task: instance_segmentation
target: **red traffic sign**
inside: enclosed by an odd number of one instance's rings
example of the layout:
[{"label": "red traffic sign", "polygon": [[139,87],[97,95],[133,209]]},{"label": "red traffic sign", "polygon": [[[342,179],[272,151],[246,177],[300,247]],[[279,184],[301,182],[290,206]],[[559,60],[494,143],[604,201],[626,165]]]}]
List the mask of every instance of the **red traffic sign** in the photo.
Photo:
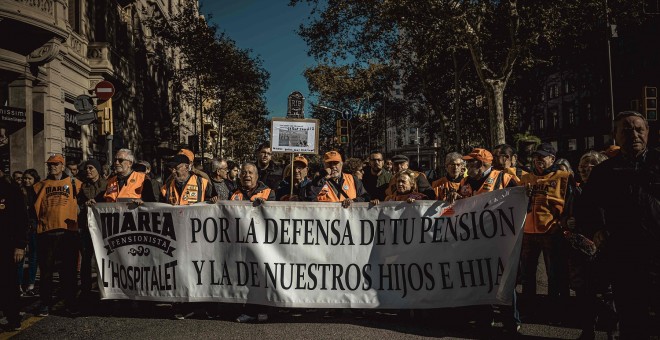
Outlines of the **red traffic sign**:
[{"label": "red traffic sign", "polygon": [[102,100],[107,100],[111,98],[114,94],[115,93],[115,89],[112,83],[110,83],[110,82],[105,80],[98,83],[95,88],[96,97]]}]

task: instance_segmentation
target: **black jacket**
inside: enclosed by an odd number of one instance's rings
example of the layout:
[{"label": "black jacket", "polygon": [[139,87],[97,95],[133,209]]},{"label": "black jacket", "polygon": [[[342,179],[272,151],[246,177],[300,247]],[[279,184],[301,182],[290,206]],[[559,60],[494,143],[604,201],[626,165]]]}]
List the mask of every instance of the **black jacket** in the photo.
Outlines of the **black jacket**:
[{"label": "black jacket", "polygon": [[586,229],[585,233],[589,236],[600,230],[605,230],[609,235],[607,241],[607,248],[618,254],[625,254],[636,259],[647,258],[658,253],[660,237],[660,152],[651,149],[646,151],[642,156],[631,158],[621,154],[605,161],[593,169],[588,181],[584,186],[580,203],[576,216],[577,222]]},{"label": "black jacket", "polygon": [[0,180],[0,222],[0,231],[2,235],[0,238],[0,253],[4,256],[5,252],[14,249],[25,249],[27,242],[28,218],[28,214],[24,196],[18,187],[3,180]]}]

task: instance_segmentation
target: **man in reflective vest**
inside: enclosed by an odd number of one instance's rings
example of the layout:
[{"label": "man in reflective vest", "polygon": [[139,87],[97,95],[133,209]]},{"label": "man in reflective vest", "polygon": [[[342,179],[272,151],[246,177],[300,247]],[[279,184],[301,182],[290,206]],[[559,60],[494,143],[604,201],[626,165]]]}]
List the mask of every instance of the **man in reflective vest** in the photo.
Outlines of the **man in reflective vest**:
[{"label": "man in reflective vest", "polygon": [[217,202],[218,198],[214,191],[214,187],[210,185],[208,180],[192,173],[192,166],[186,156],[181,154],[176,154],[168,164],[169,169],[173,169],[173,178],[162,186],[161,191],[161,201],[165,203],[169,203],[173,205],[187,205],[208,200],[214,203]]},{"label": "man in reflective vest", "polygon": [[342,173],[343,164],[341,156],[337,151],[329,151],[324,156],[324,163],[325,167],[306,189],[307,197],[313,197],[315,201],[322,202],[341,202],[343,207],[348,208],[353,201],[358,202],[369,202],[369,195],[365,189],[361,181],[353,175]]},{"label": "man in reflective vest", "polygon": [[468,177],[463,178],[460,182],[458,192],[454,192],[449,195],[449,201],[452,202],[456,199],[466,198],[487,192],[509,187],[513,187],[517,185],[513,179],[513,176],[502,171],[496,170],[492,167],[493,157],[491,153],[487,150],[482,148],[475,148],[467,155],[463,157],[467,165],[467,173]]},{"label": "man in reflective vest", "polygon": [[525,299],[525,303],[530,309],[535,305],[536,297],[536,275],[539,256],[543,252],[548,278],[548,296],[553,300],[555,309],[552,313],[552,317],[558,317],[562,309],[559,303],[569,298],[568,271],[568,260],[565,253],[568,246],[561,231],[561,222],[564,215],[565,202],[571,197],[573,189],[571,184],[572,180],[570,173],[559,169],[555,162],[556,149],[549,143],[541,143],[532,154],[533,160],[533,168],[531,172],[522,176],[521,182],[527,189],[530,196],[530,204],[525,222],[521,256],[522,295]]},{"label": "man in reflective vest", "polygon": [[115,175],[109,178],[104,197],[107,202],[129,201],[132,203],[139,205],[145,202],[155,202],[155,195],[150,181],[146,174],[141,172],[133,171],[132,166],[135,162],[135,158],[131,150],[127,149],[120,149],[115,155],[113,163]]},{"label": "man in reflective vest", "polygon": [[[450,201],[452,202],[456,199],[465,198],[505,188],[518,186],[513,177],[513,176],[503,171],[497,170],[492,167],[493,157],[491,153],[487,150],[482,148],[475,148],[468,155],[461,157],[466,161],[467,167],[467,176],[460,181],[458,192],[450,192]],[[519,312],[517,306],[517,296],[514,288],[512,305],[508,306],[503,306],[500,313],[503,317],[504,330],[512,334],[519,334],[521,327],[521,322]],[[473,312],[479,320],[479,322],[489,327],[494,315],[490,306],[475,306]]]},{"label": "man in reflective vest", "polygon": [[256,165],[252,163],[245,163],[241,166],[241,170],[239,174],[240,186],[231,196],[230,200],[242,200],[254,202],[255,205],[259,205],[266,201],[275,201],[276,199],[275,192],[259,180],[259,173]]},{"label": "man in reflective vest", "polygon": [[465,177],[465,166],[466,162],[462,158],[463,156],[457,152],[451,152],[445,156],[445,164],[447,175],[433,182],[432,185],[434,191],[436,195],[436,199],[446,201],[450,193],[458,191],[461,180]]},{"label": "man in reflective vest", "polygon": [[79,248],[78,221],[78,197],[81,193],[82,182],[64,174],[65,164],[64,157],[60,154],[56,154],[49,157],[47,161],[49,175],[46,179],[33,186],[36,195],[35,208],[38,220],[37,236],[38,258],[40,274],[40,289],[41,305],[36,315],[43,317],[48,316],[54,302],[52,297],[53,289],[53,274],[56,269],[55,263],[58,259],[62,262],[59,271],[60,293],[64,297],[66,309],[72,316],[78,313],[75,299],[77,287],[77,259]]}]

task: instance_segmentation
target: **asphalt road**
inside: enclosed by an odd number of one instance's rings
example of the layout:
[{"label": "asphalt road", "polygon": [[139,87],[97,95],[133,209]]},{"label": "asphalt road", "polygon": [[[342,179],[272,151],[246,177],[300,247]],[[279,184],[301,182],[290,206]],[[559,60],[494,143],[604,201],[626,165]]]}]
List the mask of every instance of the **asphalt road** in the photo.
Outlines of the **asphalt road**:
[{"label": "asphalt road", "polygon": [[[23,330],[16,332],[0,333],[0,339],[125,339],[229,338],[253,339],[258,338],[275,338],[335,339],[340,338],[398,339],[428,337],[479,339],[511,339],[512,335],[503,331],[501,322],[496,322],[494,327],[480,326],[471,321],[472,310],[456,309],[437,311],[400,311],[366,310],[362,313],[348,310],[338,310],[333,317],[326,317],[324,310],[290,310],[284,312],[276,308],[258,307],[269,314],[269,320],[259,323],[238,323],[233,320],[243,311],[241,306],[216,304],[205,306],[209,313],[204,313],[202,309],[186,320],[174,320],[175,309],[172,305],[143,302],[133,306],[127,301],[117,303],[106,301],[97,301],[84,304],[83,314],[76,317],[70,317],[56,307],[49,317],[41,318],[33,315],[39,298],[22,298],[24,314]],[[558,319],[543,313],[547,309],[546,300],[542,298],[534,313],[524,320],[521,339],[575,339],[580,335],[574,299],[568,302]],[[543,266],[539,267],[539,294],[545,294],[546,288]],[[606,333],[598,330],[596,339],[607,339]],[[551,326],[549,319],[555,322]]]}]

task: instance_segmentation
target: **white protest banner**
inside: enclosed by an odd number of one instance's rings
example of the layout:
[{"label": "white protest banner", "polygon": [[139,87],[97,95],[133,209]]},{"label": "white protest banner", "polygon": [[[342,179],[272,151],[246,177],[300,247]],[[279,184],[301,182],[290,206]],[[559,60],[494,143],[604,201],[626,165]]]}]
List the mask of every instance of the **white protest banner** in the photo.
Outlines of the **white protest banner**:
[{"label": "white protest banner", "polygon": [[355,203],[349,208],[342,208],[339,203],[271,202],[255,207],[248,202],[223,201],[219,204],[202,204],[182,207],[155,203],[129,208],[126,203],[98,204],[88,213],[89,223],[99,269],[99,282],[102,298],[182,302],[244,302],[285,307],[330,308],[436,308],[470,305],[510,303],[515,282],[527,204],[524,188],[510,188],[458,201],[452,207],[441,201],[385,202],[373,207],[367,203]]}]

